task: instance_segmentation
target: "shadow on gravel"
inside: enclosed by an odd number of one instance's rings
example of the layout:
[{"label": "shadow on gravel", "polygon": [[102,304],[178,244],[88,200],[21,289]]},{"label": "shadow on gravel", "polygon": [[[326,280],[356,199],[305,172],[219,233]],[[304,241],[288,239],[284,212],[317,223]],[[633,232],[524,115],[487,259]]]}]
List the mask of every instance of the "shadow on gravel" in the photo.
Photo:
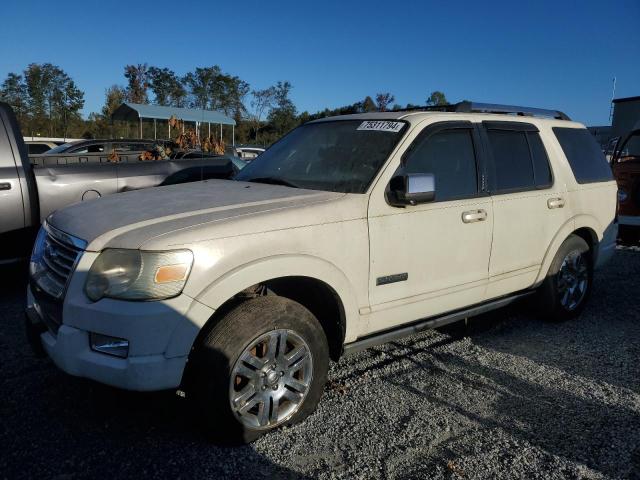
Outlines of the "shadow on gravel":
[{"label": "shadow on gravel", "polygon": [[[579,396],[567,390],[560,391],[521,379],[499,369],[470,362],[456,355],[435,353],[430,354],[433,360],[420,362],[416,360],[416,369],[425,369],[431,375],[444,375],[470,393],[494,397],[489,412],[474,408],[461,399],[443,397],[436,391],[417,387],[396,377],[387,379],[390,383],[411,394],[417,395],[434,405],[456,413],[483,429],[500,429],[512,436],[537,446],[549,453],[589,467],[606,475],[617,477],[628,474],[625,465],[633,465],[633,443],[640,441],[640,417],[636,411]],[[447,365],[446,370],[438,366],[435,362]],[[463,370],[464,374],[453,373],[456,370]]]},{"label": "shadow on gravel", "polygon": [[605,268],[597,272],[591,297],[585,309],[578,318],[562,323],[548,323],[538,316],[521,311],[516,321],[510,322],[508,328],[496,335],[475,338],[476,344],[499,352],[522,357],[541,365],[545,365],[604,384],[620,387],[640,394],[640,295],[640,252],[618,250],[613,259]]}]

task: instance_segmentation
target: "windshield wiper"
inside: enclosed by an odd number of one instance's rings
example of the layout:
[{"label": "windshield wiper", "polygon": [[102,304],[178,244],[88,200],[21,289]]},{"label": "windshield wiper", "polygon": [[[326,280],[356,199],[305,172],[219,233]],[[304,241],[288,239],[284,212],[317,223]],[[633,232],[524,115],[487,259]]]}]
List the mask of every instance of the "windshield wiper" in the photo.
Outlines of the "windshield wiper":
[{"label": "windshield wiper", "polygon": [[276,185],[282,185],[294,188],[300,188],[299,186],[287,180],[277,177],[257,177],[245,181],[256,183],[260,183]]}]

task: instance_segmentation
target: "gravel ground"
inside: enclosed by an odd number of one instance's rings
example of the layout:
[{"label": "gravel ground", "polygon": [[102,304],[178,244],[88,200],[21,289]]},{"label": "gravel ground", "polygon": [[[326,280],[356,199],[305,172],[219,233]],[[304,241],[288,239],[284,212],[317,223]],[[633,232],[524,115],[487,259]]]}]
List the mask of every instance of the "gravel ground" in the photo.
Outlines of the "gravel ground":
[{"label": "gravel ground", "polygon": [[640,478],[640,274],[640,249],[620,249],[606,269],[598,274],[591,303],[579,319],[562,324],[546,324],[520,306],[481,317],[468,327],[458,326],[427,333],[348,357],[332,367],[325,395],[316,413],[302,424],[270,434],[250,446],[225,450],[208,444],[184,407],[186,401],[170,393],[140,394],[116,390],[60,373],[49,361],[33,357],[24,338],[22,322],[23,281],[14,281],[0,290],[0,478],[46,478],[69,479],[91,477],[130,478],[390,478]]}]

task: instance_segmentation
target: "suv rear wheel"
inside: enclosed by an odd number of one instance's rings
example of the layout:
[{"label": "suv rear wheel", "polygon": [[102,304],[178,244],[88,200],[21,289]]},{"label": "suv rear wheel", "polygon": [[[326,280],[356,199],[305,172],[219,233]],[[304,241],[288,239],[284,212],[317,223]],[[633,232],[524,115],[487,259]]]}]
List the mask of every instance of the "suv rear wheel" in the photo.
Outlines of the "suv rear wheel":
[{"label": "suv rear wheel", "polygon": [[555,321],[562,321],[579,315],[586,303],[590,294],[593,278],[593,265],[590,248],[584,239],[572,233],[561,245],[551,265],[547,276],[539,290],[540,304],[543,313],[547,319]]},{"label": "suv rear wheel", "polygon": [[204,420],[208,433],[217,444],[237,444],[250,442],[267,432],[282,425],[290,425],[302,420],[315,410],[326,382],[329,355],[326,336],[317,319],[302,305],[286,298],[268,295],[249,300],[239,305],[223,317],[204,338],[194,354],[194,377],[190,379],[198,411]]}]

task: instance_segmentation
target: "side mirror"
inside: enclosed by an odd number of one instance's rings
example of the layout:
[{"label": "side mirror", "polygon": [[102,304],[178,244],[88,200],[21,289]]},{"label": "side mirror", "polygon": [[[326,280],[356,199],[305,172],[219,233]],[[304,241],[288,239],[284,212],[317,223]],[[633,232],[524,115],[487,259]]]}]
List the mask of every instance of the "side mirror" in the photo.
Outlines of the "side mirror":
[{"label": "side mirror", "polygon": [[386,193],[387,201],[391,206],[403,207],[407,205],[414,205],[431,202],[435,199],[435,178],[433,174],[402,174],[393,177],[390,182]]}]

